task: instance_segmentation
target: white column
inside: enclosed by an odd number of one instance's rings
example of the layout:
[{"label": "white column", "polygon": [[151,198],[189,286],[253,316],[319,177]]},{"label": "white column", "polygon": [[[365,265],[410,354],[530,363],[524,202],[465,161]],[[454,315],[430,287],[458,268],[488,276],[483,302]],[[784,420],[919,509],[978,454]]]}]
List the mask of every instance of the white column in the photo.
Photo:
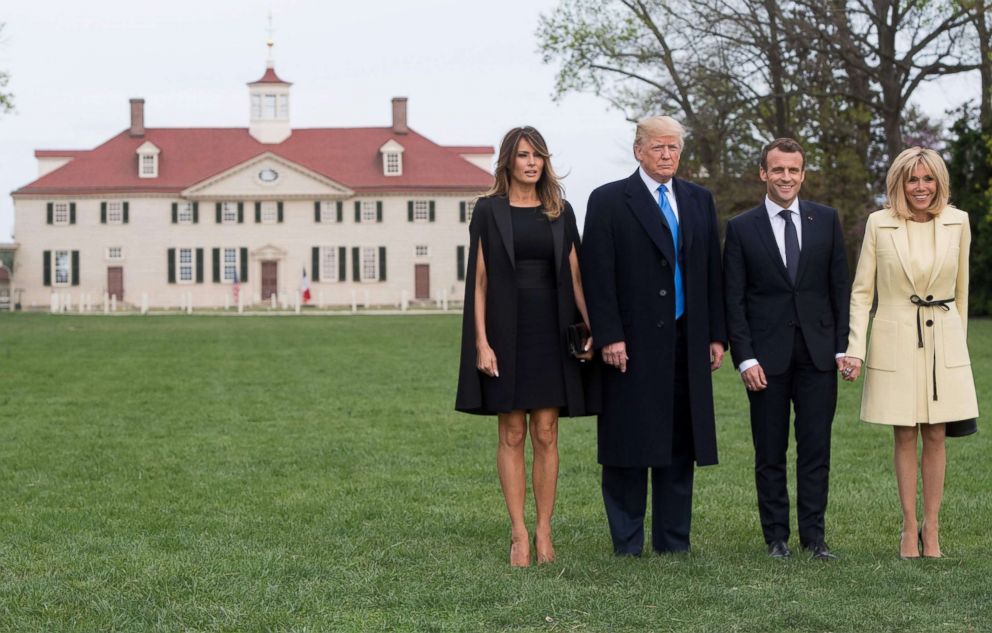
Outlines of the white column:
[{"label": "white column", "polygon": [[365,309],[368,309],[370,305],[370,294],[368,289],[365,289],[364,292],[364,304],[363,304]]},{"label": "white column", "polygon": [[407,311],[408,307],[408,294],[406,290],[402,290],[400,296],[400,307],[403,312]]},{"label": "white column", "polygon": [[272,309],[276,309],[277,307],[277,298],[276,293],[272,293],[270,296],[270,305]]},{"label": "white column", "polygon": [[301,310],[301,294],[298,292],[294,294],[294,310],[296,314],[300,314]]},{"label": "white column", "polygon": [[141,302],[141,314],[147,314],[149,310],[149,298],[147,292],[143,292]]},{"label": "white column", "polygon": [[51,313],[57,313],[59,310],[59,296],[57,293],[53,292],[50,297],[50,309]]},{"label": "white column", "polygon": [[103,298],[103,310],[104,314],[109,314],[110,309],[109,306],[109,295],[106,293],[104,293]]},{"label": "white column", "polygon": [[193,300],[191,291],[186,293],[186,298],[187,314],[193,314]]},{"label": "white column", "polygon": [[228,293],[224,293],[224,310],[227,311],[230,307],[230,296]]},{"label": "white column", "polygon": [[447,312],[449,308],[448,305],[448,299],[446,289],[441,289],[441,302],[443,311]]},{"label": "white column", "polygon": [[237,310],[239,314],[243,313],[244,308],[243,301],[243,294],[239,292],[238,297],[237,306]]},{"label": "white column", "polygon": [[357,294],[356,290],[352,289],[351,294],[351,308],[353,313],[357,311]]},{"label": "white column", "polygon": [[116,312],[117,310],[117,298],[116,294],[112,294],[110,298],[110,308],[111,312]]}]

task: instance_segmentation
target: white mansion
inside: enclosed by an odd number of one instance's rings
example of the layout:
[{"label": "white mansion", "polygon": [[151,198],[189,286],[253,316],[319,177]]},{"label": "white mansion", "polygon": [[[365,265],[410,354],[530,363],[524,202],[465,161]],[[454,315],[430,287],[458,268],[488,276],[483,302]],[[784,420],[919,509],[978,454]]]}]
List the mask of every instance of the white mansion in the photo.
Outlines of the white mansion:
[{"label": "white mansion", "polygon": [[102,303],[105,296],[127,305],[219,307],[230,305],[235,289],[245,305],[297,296],[306,273],[313,303],[348,306],[354,302],[394,306],[404,297],[415,300],[462,297],[471,201],[491,185],[492,147],[438,145],[407,127],[406,98],[393,98],[390,127],[294,129],[290,126],[290,84],[277,77],[270,58],[265,74],[249,87],[250,124],[249,128],[145,128],[143,99],[131,99],[130,127],[92,150],[38,150],[39,179],[13,192],[17,246],[13,283],[24,308],[48,308],[55,294],[63,304]]}]

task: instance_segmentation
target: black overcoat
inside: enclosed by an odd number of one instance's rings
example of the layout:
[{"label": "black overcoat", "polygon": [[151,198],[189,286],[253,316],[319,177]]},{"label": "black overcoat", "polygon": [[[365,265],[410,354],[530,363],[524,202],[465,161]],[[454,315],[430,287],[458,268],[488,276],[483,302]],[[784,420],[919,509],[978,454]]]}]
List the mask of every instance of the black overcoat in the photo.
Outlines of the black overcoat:
[{"label": "black overcoat", "polygon": [[[459,377],[455,408],[459,411],[483,416],[513,411],[516,369],[517,289],[515,278],[515,259],[510,205],[505,197],[494,196],[479,199],[474,208],[470,225],[470,242],[466,276]],[[567,406],[561,409],[560,416],[586,416],[586,405],[579,362],[567,352],[567,327],[582,320],[576,305],[569,256],[573,245],[578,251],[579,239],[574,212],[566,201],[561,216],[551,223],[557,279],[558,326]],[[487,339],[495,354],[500,377],[489,377],[477,370],[476,361],[474,296],[478,253],[480,243],[487,273],[486,319]]]},{"label": "black overcoat", "polygon": [[[588,202],[581,258],[583,286],[596,348],[624,340],[629,358],[626,374],[606,365],[602,369],[602,409],[598,419],[598,457],[600,464],[621,467],[653,467],[671,464],[675,349],[674,248],[670,232],[657,204],[646,188],[637,171],[630,178],[606,184],[593,191]],[[709,342],[726,343],[719,236],[714,200],[709,190],[680,179],[672,180],[679,211],[680,261],[684,282],[689,391],[695,462],[701,466],[718,463],[710,365]]]}]

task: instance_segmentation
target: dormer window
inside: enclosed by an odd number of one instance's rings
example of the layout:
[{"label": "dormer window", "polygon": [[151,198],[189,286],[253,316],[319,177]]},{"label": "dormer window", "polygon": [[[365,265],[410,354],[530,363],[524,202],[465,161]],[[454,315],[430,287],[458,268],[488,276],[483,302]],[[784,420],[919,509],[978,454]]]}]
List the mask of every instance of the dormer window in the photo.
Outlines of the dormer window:
[{"label": "dormer window", "polygon": [[159,156],[160,152],[159,148],[149,141],[147,141],[137,148],[136,152],[138,156],[138,174],[140,178],[157,178],[159,169]]},{"label": "dormer window", "polygon": [[405,149],[399,143],[394,140],[390,140],[380,148],[383,164],[383,174],[386,176],[402,176],[403,168],[402,156]]}]

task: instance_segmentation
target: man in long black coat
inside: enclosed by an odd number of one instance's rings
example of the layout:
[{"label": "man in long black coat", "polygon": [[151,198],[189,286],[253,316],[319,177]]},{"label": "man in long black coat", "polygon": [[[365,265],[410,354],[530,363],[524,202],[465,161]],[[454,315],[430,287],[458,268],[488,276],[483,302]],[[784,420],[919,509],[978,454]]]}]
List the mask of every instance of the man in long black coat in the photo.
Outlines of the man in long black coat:
[{"label": "man in long black coat", "polygon": [[713,196],[707,189],[674,177],[683,146],[683,127],[670,117],[650,117],[638,123],[633,152],[641,167],[630,177],[598,187],[589,197],[580,263],[594,342],[606,365],[602,377],[602,411],[598,417],[598,458],[602,468],[603,495],[615,553],[622,555],[639,555],[643,547],[648,471],[652,479],[652,548],[659,553],[689,550],[694,465],[717,464],[711,373],[721,365],[726,345],[719,236]]}]

